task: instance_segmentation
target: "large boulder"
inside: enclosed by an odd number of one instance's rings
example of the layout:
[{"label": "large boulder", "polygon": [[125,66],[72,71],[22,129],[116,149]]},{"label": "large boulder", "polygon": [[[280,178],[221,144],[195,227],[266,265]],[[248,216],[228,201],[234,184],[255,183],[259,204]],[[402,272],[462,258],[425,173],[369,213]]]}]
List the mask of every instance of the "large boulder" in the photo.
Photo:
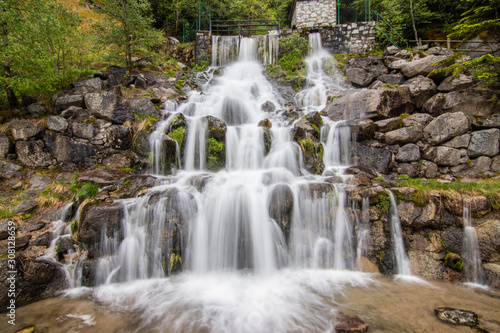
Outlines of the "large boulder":
[{"label": "large boulder", "polygon": [[93,124],[89,123],[83,123],[75,122],[73,123],[72,124],[72,132],[75,137],[89,140],[93,138],[95,134],[96,130]]},{"label": "large boulder", "polygon": [[480,178],[486,172],[490,171],[490,167],[492,163],[491,157],[482,156],[470,162],[471,163],[461,164],[451,168],[450,170],[453,175],[458,178]]},{"label": "large boulder", "polygon": [[404,126],[403,119],[400,117],[393,117],[395,118],[391,118],[385,119],[375,122],[375,124],[377,127],[379,132],[384,133],[399,129],[403,127]]},{"label": "large boulder", "polygon": [[280,227],[287,242],[289,238],[290,229],[292,218],[294,202],[293,196],[293,192],[287,184],[277,184],[273,189],[268,200],[269,206],[269,213],[270,217],[276,221]]},{"label": "large boulder", "polygon": [[477,233],[481,255],[481,259],[486,262],[500,262],[500,220],[491,220],[481,224],[477,228]]},{"label": "large boulder", "polygon": [[96,152],[93,146],[90,144],[78,142],[66,136],[58,134],[48,134],[44,136],[44,141],[48,149],[51,153],[56,159],[60,163],[71,163],[80,164],[88,157],[95,156]]},{"label": "large boulder", "polygon": [[30,138],[38,136],[42,130],[36,123],[28,121],[13,121],[10,125],[11,133],[14,140],[26,140]]},{"label": "large boulder", "polygon": [[405,86],[397,87],[382,87],[377,89],[363,90],[343,97],[332,102],[325,110],[330,118],[334,120],[340,120],[337,115],[340,114],[344,115],[350,119],[353,119],[361,116],[365,116],[372,118],[381,119],[398,116],[403,113],[407,113],[411,114],[413,111],[413,105],[409,88]]},{"label": "large boulder", "polygon": [[151,151],[149,139],[149,133],[145,130],[140,130],[135,133],[135,134],[133,138],[133,148],[132,146],[133,151],[139,155],[144,157],[149,155]]},{"label": "large boulder", "polygon": [[111,147],[118,149],[125,150],[129,149],[132,145],[133,132],[131,127],[129,126],[114,125],[110,127],[108,134],[108,141]]},{"label": "large boulder", "polygon": [[83,87],[81,86],[87,87],[91,87],[99,91],[103,89],[103,84],[101,79],[97,77],[93,78],[80,81],[75,82],[71,85],[74,87]]},{"label": "large boulder", "polygon": [[499,145],[500,133],[500,129],[490,129],[481,131],[473,132],[467,151],[469,157],[473,158],[481,156],[488,156],[492,157],[498,155],[500,146]]},{"label": "large boulder", "polygon": [[415,113],[403,119],[403,122],[405,127],[416,126],[423,128],[429,124],[434,118],[431,115],[423,113]]},{"label": "large boulder", "polygon": [[459,74],[457,75],[449,76],[438,86],[437,90],[441,92],[450,92],[456,90],[464,89],[468,88],[474,84],[474,77],[463,74]]},{"label": "large boulder", "polygon": [[430,179],[438,177],[439,170],[437,164],[426,160],[421,160],[417,162],[403,163],[399,163],[397,167],[397,173],[403,175],[407,175],[413,178],[426,178]]},{"label": "large boulder", "polygon": [[1,160],[0,161],[0,175],[4,177],[9,178],[15,176],[16,173],[22,169],[22,166],[9,162]]},{"label": "large boulder", "polygon": [[226,124],[221,120],[215,117],[211,116],[207,116],[203,118],[203,122],[207,124],[206,125],[208,130],[208,139],[206,145],[206,150],[208,154],[207,159],[208,157],[207,165],[209,169],[213,171],[217,171],[225,167],[226,161],[226,140],[225,135],[227,128]]},{"label": "large boulder", "polygon": [[50,116],[47,120],[47,125],[48,129],[54,131],[59,132],[63,132],[68,128],[68,124],[67,120],[63,117],[57,116]]},{"label": "large boulder", "polygon": [[408,86],[410,89],[412,99],[415,105],[415,109],[421,109],[426,102],[436,93],[436,86],[434,82],[430,79],[426,77],[422,76],[418,76],[413,78],[412,78],[405,82],[402,86]]},{"label": "large boulder", "polygon": [[475,118],[472,123],[472,128],[475,129],[481,129],[496,128],[500,128],[500,114],[495,114],[495,115],[484,117]]},{"label": "large boulder", "polygon": [[436,145],[446,141],[456,136],[463,135],[468,131],[469,127],[469,120],[462,111],[455,113],[450,113],[444,114],[438,117],[432,121],[425,127],[423,132],[425,137],[426,141],[432,145]]},{"label": "large boulder", "polygon": [[359,165],[375,169],[377,171],[383,174],[387,174],[391,166],[393,158],[393,154],[387,149],[383,148],[370,147],[362,144],[357,145],[357,150],[359,158]]},{"label": "large boulder", "polygon": [[28,106],[28,113],[33,117],[39,117],[47,113],[47,109],[42,105],[38,103],[33,103]]},{"label": "large boulder", "polygon": [[463,135],[454,137],[453,139],[442,144],[444,146],[452,148],[461,149],[465,149],[469,147],[469,144],[471,139],[471,135],[469,134],[465,134]]},{"label": "large boulder", "polygon": [[45,147],[43,141],[39,140],[34,141],[18,141],[16,144],[16,152],[18,156],[19,161],[26,166],[31,167],[49,167],[52,163],[52,159],[50,155],[45,151]]},{"label": "large boulder", "polygon": [[116,124],[122,124],[127,121],[132,121],[134,116],[131,106],[127,103],[123,103],[121,98],[113,93],[109,92],[104,92],[100,94],[98,93],[85,94],[85,103],[89,111],[95,116],[112,122]]},{"label": "large boulder", "polygon": [[128,102],[130,105],[133,111],[139,114],[152,116],[157,118],[161,115],[159,111],[151,101],[148,97],[143,97],[141,98],[129,99]]},{"label": "large boulder", "polygon": [[429,99],[425,103],[423,106],[423,110],[427,113],[433,116],[438,116],[444,113],[444,106],[446,102],[446,100],[447,94],[443,93],[438,93],[433,96]]},{"label": "large boulder", "polygon": [[406,127],[391,131],[385,134],[384,139],[385,143],[391,145],[398,144],[415,143],[419,141],[422,137],[422,129],[418,126],[412,126],[410,127]]},{"label": "large boulder", "polygon": [[93,170],[86,171],[80,174],[77,180],[78,183],[89,182],[102,185],[108,185],[117,182],[121,179],[125,177],[127,173],[118,169],[111,168],[107,167],[104,167]]},{"label": "large boulder", "polygon": [[497,100],[493,98],[495,94],[492,90],[479,88],[474,89],[468,90],[453,91],[447,94],[437,94],[424,105],[424,109],[431,114],[436,116],[440,114],[447,113],[462,112],[467,115],[474,116],[489,116],[500,111],[500,104]]},{"label": "large boulder", "polygon": [[72,106],[80,107],[82,108],[85,106],[84,99],[82,95],[71,95],[67,96],[62,96],[58,97],[55,99],[54,108],[56,112],[60,112],[67,109]]},{"label": "large boulder", "polygon": [[89,249],[89,258],[93,258],[98,255],[99,246],[102,238],[102,234],[105,230],[105,237],[113,237],[119,241],[123,238],[123,232],[122,221],[125,214],[124,207],[118,203],[96,202],[90,202],[81,207],[80,217],[78,223],[78,241],[80,242]]},{"label": "large boulder", "polygon": [[436,156],[433,162],[440,166],[455,166],[459,164],[462,156],[461,151],[457,149],[441,146],[440,146],[436,148]]},{"label": "large boulder", "polygon": [[388,71],[381,59],[372,57],[358,57],[351,59],[349,65],[346,66],[346,75],[350,81],[354,84],[359,86],[366,87],[372,83],[378,77],[385,74],[388,74]]},{"label": "large boulder", "polygon": [[448,56],[432,56],[434,55],[410,62],[404,65],[401,69],[402,74],[407,78],[411,78],[420,75],[426,76],[431,73],[435,69],[445,67],[445,64],[437,64],[437,62],[444,60],[448,58]]},{"label": "large boulder", "polygon": [[418,146],[412,143],[409,143],[400,148],[399,151],[396,156],[396,161],[401,162],[414,162],[420,160],[420,150]]}]

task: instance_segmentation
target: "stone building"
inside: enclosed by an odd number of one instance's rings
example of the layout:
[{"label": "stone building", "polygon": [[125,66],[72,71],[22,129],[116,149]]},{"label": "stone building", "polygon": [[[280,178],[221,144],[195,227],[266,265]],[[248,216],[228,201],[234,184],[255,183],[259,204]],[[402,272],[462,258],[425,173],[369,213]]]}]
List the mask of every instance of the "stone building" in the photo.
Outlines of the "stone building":
[{"label": "stone building", "polygon": [[336,8],[337,0],[293,0],[291,12],[291,17],[292,27],[299,28],[297,29],[306,28],[331,27],[336,25],[337,21],[337,10]]}]

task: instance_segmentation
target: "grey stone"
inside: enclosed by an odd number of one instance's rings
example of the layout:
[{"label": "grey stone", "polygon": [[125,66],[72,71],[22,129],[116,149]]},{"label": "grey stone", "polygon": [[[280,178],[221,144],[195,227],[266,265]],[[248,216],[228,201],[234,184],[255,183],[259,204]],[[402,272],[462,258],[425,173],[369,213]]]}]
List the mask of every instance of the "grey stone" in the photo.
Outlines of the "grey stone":
[{"label": "grey stone", "polygon": [[395,118],[391,118],[382,120],[375,122],[375,124],[378,128],[378,131],[384,133],[398,129],[402,128],[404,125],[403,121],[404,120],[399,117],[393,117]]},{"label": "grey stone", "polygon": [[481,156],[489,156],[491,157],[496,155],[499,153],[499,149],[500,129],[490,129],[481,131],[473,132],[467,152],[470,157],[473,158]]},{"label": "grey stone", "polygon": [[160,113],[150,99],[146,97],[142,97],[144,98],[129,99],[128,102],[130,105],[133,111],[139,114],[152,116],[158,118],[160,115]]},{"label": "grey stone", "polygon": [[67,109],[72,106],[80,107],[82,108],[85,106],[84,99],[82,95],[71,95],[67,96],[62,96],[56,99],[54,106],[55,110],[58,112],[60,112]]},{"label": "grey stone", "polygon": [[97,77],[96,78],[92,78],[72,83],[74,87],[79,87],[83,86],[87,87],[91,87],[99,91],[103,89],[103,84],[101,79]]},{"label": "grey stone", "polygon": [[490,171],[490,167],[492,162],[491,158],[484,156],[482,156],[470,162],[471,163],[462,164],[451,168],[450,170],[453,175],[458,178],[480,178],[486,172]]},{"label": "grey stone", "polygon": [[127,168],[132,167],[133,163],[130,158],[124,155],[120,154],[114,154],[104,159],[102,163],[103,165],[108,167],[123,168]]},{"label": "grey stone", "polygon": [[469,121],[465,114],[461,112],[451,113],[444,114],[438,117],[429,123],[424,129],[424,136],[427,142],[433,145],[439,144],[448,140],[456,136],[463,135],[468,131],[469,127]]},{"label": "grey stone", "polygon": [[415,113],[403,119],[403,123],[405,127],[416,126],[422,127],[423,128],[429,124],[434,118],[431,115],[423,113]]},{"label": "grey stone", "polygon": [[56,182],[62,182],[67,184],[71,184],[74,178],[74,174],[70,172],[63,172],[59,174],[58,174],[55,179]]},{"label": "grey stone", "polygon": [[111,147],[118,149],[124,150],[129,149],[132,145],[132,128],[128,126],[114,125],[110,127],[108,134],[108,141]]},{"label": "grey stone", "polygon": [[469,145],[471,139],[471,135],[469,134],[463,134],[465,135],[458,136],[449,141],[442,144],[442,146],[459,149],[462,148],[467,148]]},{"label": "grey stone", "polygon": [[13,212],[17,213],[15,214],[21,213],[25,213],[30,211],[34,209],[38,206],[38,203],[36,201],[32,200],[25,200],[20,203],[13,208]]},{"label": "grey stone", "polygon": [[13,225],[9,226],[9,221],[2,221],[4,222],[0,222],[0,240],[3,240],[8,238],[9,237],[9,229],[11,229],[10,232],[12,232],[15,234],[17,232],[17,228],[15,222]]},{"label": "grey stone", "polygon": [[427,100],[423,106],[423,111],[433,116],[438,116],[444,113],[445,113],[444,108],[446,101],[447,94],[442,93],[438,93],[433,96]]},{"label": "grey stone", "polygon": [[404,50],[400,50],[399,52],[395,54],[395,57],[406,58],[412,57],[411,56],[411,52],[407,50],[403,49]]},{"label": "grey stone", "polygon": [[438,46],[436,46],[428,49],[426,53],[433,55],[441,55],[452,56],[454,55],[454,51],[452,50],[448,50],[447,48],[443,48]]},{"label": "grey stone", "polygon": [[434,160],[434,164],[435,163],[439,166],[455,166],[459,164],[459,161],[461,157],[461,154],[460,150],[459,150],[452,148],[441,146],[440,146],[436,148],[436,156]]},{"label": "grey stone", "polygon": [[387,47],[384,52],[384,55],[394,55],[398,53],[399,52],[399,48],[395,46],[391,45]]},{"label": "grey stone", "polygon": [[438,87],[437,90],[441,92],[450,92],[456,90],[468,88],[474,84],[474,80],[473,77],[463,74],[457,74],[459,75],[454,75],[446,78]]},{"label": "grey stone", "polygon": [[357,148],[359,159],[359,165],[367,167],[372,168],[383,174],[387,174],[390,168],[392,162],[393,154],[389,150],[382,148],[377,148],[371,147],[361,144],[359,144]]},{"label": "grey stone", "polygon": [[30,188],[28,188],[32,191],[41,191],[45,190],[48,185],[52,183],[52,179],[50,177],[41,175],[34,175],[30,180]]},{"label": "grey stone", "polygon": [[14,146],[11,140],[4,134],[0,134],[0,158],[4,158],[13,151],[13,148]]},{"label": "grey stone", "polygon": [[491,220],[481,224],[477,228],[477,233],[481,255],[481,259],[486,262],[500,262],[500,220]]},{"label": "grey stone", "polygon": [[408,63],[404,65],[401,69],[402,74],[407,78],[411,78],[420,75],[426,76],[431,73],[435,69],[445,67],[445,64],[437,64],[437,62],[448,59],[448,56],[434,56],[432,55],[427,57],[414,61]]},{"label": "grey stone", "polygon": [[384,139],[385,143],[390,144],[388,145],[398,144],[415,143],[419,141],[422,137],[422,129],[417,126],[412,126],[410,127],[406,127],[386,133]]},{"label": "grey stone", "polygon": [[447,94],[446,95],[442,113],[462,112],[467,115],[474,116],[489,116],[498,111],[499,107],[499,102],[494,99],[493,100],[494,92],[488,89],[484,89],[476,88],[477,89],[469,90],[453,91]]},{"label": "grey stone", "polygon": [[13,121],[10,126],[12,135],[15,140],[26,140],[33,137],[37,136],[41,133],[41,129],[36,123],[28,121]]},{"label": "grey stone", "polygon": [[52,159],[50,155],[45,151],[43,142],[40,140],[35,141],[18,141],[16,144],[16,152],[19,160],[23,164],[29,167],[49,167],[52,163]]},{"label": "grey stone", "polygon": [[400,70],[404,66],[408,64],[408,61],[403,59],[392,62],[388,66],[388,68],[391,70]]},{"label": "grey stone", "polygon": [[86,171],[80,174],[77,183],[90,182],[101,185],[109,185],[114,183],[125,177],[127,173],[118,169],[106,167],[102,167],[94,170]]},{"label": "grey stone", "polygon": [[72,132],[74,136],[79,138],[86,139],[91,139],[93,138],[95,133],[95,129],[93,125],[89,123],[82,123],[74,122],[72,125]]},{"label": "grey stone", "polygon": [[384,83],[395,85],[403,83],[405,81],[404,76],[398,73],[399,74],[387,74],[379,76],[378,79]]},{"label": "grey stone", "polygon": [[85,94],[85,103],[89,111],[94,115],[98,117],[112,122],[116,124],[123,124],[124,122],[133,120],[133,111],[129,104],[121,102],[121,98],[113,93],[108,92],[104,92],[100,94]]},{"label": "grey stone", "polygon": [[66,119],[64,117],[56,116],[50,116],[47,120],[47,125],[49,130],[55,131],[57,132],[61,132],[65,131],[68,127],[68,123]]},{"label": "grey stone", "polygon": [[15,176],[16,172],[20,171],[22,168],[22,166],[9,162],[1,160],[0,161],[0,175],[4,177],[10,178]]},{"label": "grey stone", "polygon": [[396,161],[401,162],[414,162],[420,160],[420,150],[418,146],[410,143],[405,145],[399,149],[399,151],[396,156]]},{"label": "grey stone", "polygon": [[62,117],[66,119],[70,119],[75,120],[82,121],[89,117],[90,113],[86,110],[80,107],[75,106],[71,106],[63,111],[61,114]]},{"label": "grey stone", "polygon": [[51,153],[57,160],[60,163],[73,163],[80,164],[88,157],[94,156],[96,152],[92,145],[78,142],[66,136],[58,134],[49,134],[44,137],[44,141],[48,149]]},{"label": "grey stone", "polygon": [[422,76],[417,76],[409,80],[402,85],[407,86],[410,88],[412,99],[415,104],[415,108],[418,109],[422,108],[427,101],[436,93],[436,86],[434,82],[430,79],[426,77]]},{"label": "grey stone", "polygon": [[38,117],[44,115],[47,111],[45,107],[38,103],[34,103],[28,106],[28,112],[31,116],[36,117]]},{"label": "grey stone", "polygon": [[472,123],[472,128],[475,129],[499,128],[500,128],[500,114],[496,114],[491,116],[485,117],[475,118]]},{"label": "grey stone", "polygon": [[492,159],[491,167],[490,165],[490,167],[492,172],[496,173],[494,174],[499,174],[500,172],[500,156],[497,156]]},{"label": "grey stone", "polygon": [[148,156],[151,150],[150,148],[149,135],[145,130],[141,130],[137,132],[136,133],[133,138],[133,151],[139,155],[144,156]]}]

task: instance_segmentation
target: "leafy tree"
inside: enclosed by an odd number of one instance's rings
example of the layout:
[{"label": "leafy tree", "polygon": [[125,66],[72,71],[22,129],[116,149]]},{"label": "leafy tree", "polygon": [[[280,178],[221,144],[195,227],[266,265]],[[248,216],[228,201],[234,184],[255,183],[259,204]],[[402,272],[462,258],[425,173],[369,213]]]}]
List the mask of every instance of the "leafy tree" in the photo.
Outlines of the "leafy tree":
[{"label": "leafy tree", "polygon": [[500,42],[500,0],[467,0],[473,3],[473,7],[464,13],[463,17],[457,25],[453,29],[452,37],[468,39],[474,38],[485,32],[484,37],[491,38],[493,41]]},{"label": "leafy tree", "polygon": [[100,42],[104,45],[111,45],[115,47],[112,51],[117,55],[124,51],[127,66],[132,66],[132,53],[137,52],[142,52],[158,43],[161,39],[161,34],[156,30],[151,28],[152,20],[149,13],[151,7],[147,0],[95,0],[95,4],[98,11],[104,14],[104,20],[98,24],[98,28],[101,33],[100,38]]}]

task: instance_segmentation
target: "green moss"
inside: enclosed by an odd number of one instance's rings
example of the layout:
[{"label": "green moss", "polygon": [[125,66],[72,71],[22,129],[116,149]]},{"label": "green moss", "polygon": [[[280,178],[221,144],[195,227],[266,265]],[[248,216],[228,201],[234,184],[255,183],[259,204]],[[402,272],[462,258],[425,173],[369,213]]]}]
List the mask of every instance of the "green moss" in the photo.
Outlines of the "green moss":
[{"label": "green moss", "polygon": [[213,168],[222,164],[221,160],[225,147],[224,143],[221,142],[212,137],[208,139],[208,160],[207,164],[209,168]]},{"label": "green moss", "polygon": [[400,118],[405,119],[409,117],[411,115],[407,113],[402,113],[400,116]]},{"label": "green moss", "polygon": [[174,70],[170,70],[164,74],[168,77],[176,77],[176,74]]},{"label": "green moss", "polygon": [[94,197],[98,193],[99,189],[99,185],[94,183],[93,183],[88,182],[83,184],[80,190],[77,195],[77,198],[80,200],[90,199]]},{"label": "green moss", "polygon": [[383,193],[376,195],[376,198],[378,202],[376,205],[380,213],[384,214],[388,214],[389,212],[390,206],[390,202],[388,194]]},{"label": "green moss", "polygon": [[445,256],[445,265],[457,271],[461,272],[464,270],[465,266],[463,261],[460,257],[460,256],[454,253],[450,252],[448,252]]},{"label": "green moss", "polygon": [[0,220],[7,219],[12,217],[16,215],[10,208],[2,208],[4,209],[0,209]]},{"label": "green moss", "polygon": [[74,234],[78,229],[78,222],[79,221],[75,220],[70,224],[70,229],[72,234]]},{"label": "green moss", "polygon": [[181,127],[178,127],[169,133],[168,135],[178,143],[178,147],[181,148],[185,139],[186,135],[186,131],[185,127]]},{"label": "green moss", "polygon": [[170,257],[170,270],[171,270],[176,266],[181,266],[182,264],[182,257],[180,255],[173,253]]}]

